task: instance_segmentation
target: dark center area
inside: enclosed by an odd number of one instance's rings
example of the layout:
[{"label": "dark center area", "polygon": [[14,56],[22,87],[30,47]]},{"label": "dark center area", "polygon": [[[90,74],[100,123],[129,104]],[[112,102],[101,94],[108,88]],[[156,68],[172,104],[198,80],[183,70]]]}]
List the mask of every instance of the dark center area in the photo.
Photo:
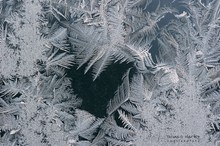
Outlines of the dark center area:
[{"label": "dark center area", "polygon": [[72,86],[75,94],[83,100],[82,104],[80,108],[89,112],[97,117],[105,117],[106,115],[106,107],[110,99],[114,97],[115,92],[120,84],[122,83],[122,78],[123,76],[131,65],[132,64],[121,63],[123,64],[116,63],[108,66],[108,68],[103,72],[101,74],[95,81],[93,81],[92,74],[92,69],[91,69],[85,74],[84,75],[85,66],[77,70],[77,66],[73,66],[70,70],[67,71],[67,77],[68,77],[72,79]]}]

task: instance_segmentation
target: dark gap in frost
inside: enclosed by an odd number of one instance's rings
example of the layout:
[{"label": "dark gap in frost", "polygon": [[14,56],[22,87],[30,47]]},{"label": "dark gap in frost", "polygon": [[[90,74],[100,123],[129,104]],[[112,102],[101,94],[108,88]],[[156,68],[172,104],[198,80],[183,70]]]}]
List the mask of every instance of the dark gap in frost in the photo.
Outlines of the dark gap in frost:
[{"label": "dark gap in frost", "polygon": [[67,71],[67,77],[71,78],[72,80],[72,87],[74,91],[74,95],[75,94],[83,100],[82,104],[80,108],[89,112],[97,117],[103,117],[107,116],[106,113],[106,108],[109,101],[109,100],[113,98],[116,90],[117,90],[118,86],[121,85],[123,76],[131,65],[132,64],[120,63],[122,64],[116,63],[109,65],[107,69],[103,72],[101,74],[95,81],[93,81],[92,74],[92,69],[90,69],[85,75],[84,72],[86,64],[77,70],[77,66],[76,65]]},{"label": "dark gap in frost", "polygon": [[6,132],[4,130],[0,130],[0,137],[3,137],[4,136]]},{"label": "dark gap in frost", "polygon": [[169,13],[165,15],[164,18],[161,19],[158,23],[158,27],[161,28],[168,24],[171,20],[176,19],[174,15],[170,13]]},{"label": "dark gap in frost", "polygon": [[151,54],[152,58],[155,63],[157,63],[156,58],[157,55],[158,57],[159,51],[158,50],[159,46],[156,40],[155,40],[150,44],[152,45],[150,50],[149,51]]},{"label": "dark gap in frost", "polygon": [[124,125],[122,121],[119,117],[119,113],[117,112],[114,113],[114,118],[116,122],[119,127],[124,127]]},{"label": "dark gap in frost", "polygon": [[147,11],[151,13],[153,13],[158,6],[159,4],[160,6],[161,7],[166,6],[164,7],[168,6],[168,7],[176,0],[152,0],[152,2],[144,9]]},{"label": "dark gap in frost", "polygon": [[153,12],[157,7],[159,3],[159,0],[154,0],[144,9],[149,12]]},{"label": "dark gap in frost", "polygon": [[206,6],[211,2],[214,0],[201,0],[201,4],[202,3]]},{"label": "dark gap in frost", "polygon": [[12,97],[14,98],[18,98],[22,95],[19,91],[15,96]]}]

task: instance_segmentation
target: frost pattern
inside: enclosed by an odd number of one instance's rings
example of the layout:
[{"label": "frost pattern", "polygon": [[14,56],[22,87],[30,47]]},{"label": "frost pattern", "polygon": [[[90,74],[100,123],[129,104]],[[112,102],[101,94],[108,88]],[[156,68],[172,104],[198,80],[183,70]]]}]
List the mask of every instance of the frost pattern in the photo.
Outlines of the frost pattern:
[{"label": "frost pattern", "polygon": [[[1,131],[0,144],[7,146],[12,145],[17,146],[29,145],[56,146],[72,145],[81,146],[140,146],[145,145],[160,146],[214,146],[220,143],[219,133],[220,129],[219,113],[220,105],[219,99],[220,95],[219,85],[220,77],[220,55],[219,34],[220,0],[190,0],[178,1],[126,0],[52,0],[29,1],[15,0],[1,0],[0,5],[1,9],[0,22],[1,26],[0,57],[1,88],[0,93],[0,127]],[[132,65],[127,70],[113,98],[108,102],[105,118],[98,118],[86,111],[80,110],[81,99],[76,96],[71,88],[71,80],[65,76],[66,70],[75,65],[79,68],[84,68],[84,73],[92,73],[94,82],[113,63],[126,63]]]}]

